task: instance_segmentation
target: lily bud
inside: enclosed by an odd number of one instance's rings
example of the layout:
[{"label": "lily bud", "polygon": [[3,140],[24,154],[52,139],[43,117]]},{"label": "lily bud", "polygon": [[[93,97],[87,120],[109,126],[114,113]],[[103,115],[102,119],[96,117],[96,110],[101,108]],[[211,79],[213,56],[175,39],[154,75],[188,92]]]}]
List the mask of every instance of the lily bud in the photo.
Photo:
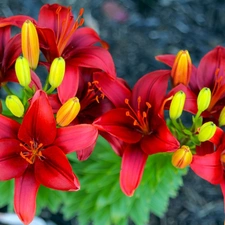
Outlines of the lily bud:
[{"label": "lily bud", "polygon": [[36,28],[33,23],[29,20],[26,20],[23,24],[21,30],[21,38],[22,52],[24,57],[28,59],[29,65],[31,69],[36,69],[39,59],[39,41],[37,32]]},{"label": "lily bud", "polygon": [[79,112],[80,110],[80,106],[79,99],[77,97],[73,97],[68,100],[61,106],[56,115],[56,121],[58,125],[62,126],[66,126],[70,124],[75,118]]},{"label": "lily bud", "polygon": [[186,94],[182,91],[180,91],[176,93],[173,97],[170,105],[169,114],[171,119],[174,120],[178,119],[181,115],[184,107],[186,96]]},{"label": "lily bud", "polygon": [[197,103],[198,111],[202,112],[206,110],[209,106],[211,99],[211,90],[209,88],[205,87],[203,88],[202,88],[198,95],[197,99]]},{"label": "lily bud", "polygon": [[210,140],[214,135],[216,133],[217,127],[213,122],[210,121],[205,123],[200,127],[199,131],[198,138],[200,142],[204,142]]},{"label": "lily bud", "polygon": [[22,103],[19,98],[15,95],[8,95],[5,102],[7,107],[11,112],[14,116],[18,117],[22,117],[24,113],[24,107]]},{"label": "lily bud", "polygon": [[21,56],[19,56],[16,61],[15,63],[15,67],[16,75],[21,86],[26,87],[30,84],[31,80],[30,68],[29,65],[28,61],[25,57]]},{"label": "lily bud", "polygon": [[176,86],[181,83],[187,86],[190,80],[191,75],[192,71],[192,64],[190,56],[188,51],[186,50],[182,50],[180,51],[179,51],[174,62],[171,73],[173,86]]},{"label": "lily bud", "polygon": [[50,69],[49,78],[49,82],[52,87],[57,88],[62,82],[64,77],[65,71],[65,60],[61,57],[57,58],[55,58],[52,63]]},{"label": "lily bud", "polygon": [[219,126],[224,126],[225,124],[225,108],[224,106],[220,114],[219,119]]},{"label": "lily bud", "polygon": [[188,166],[192,161],[192,153],[189,148],[190,147],[183,145],[185,146],[183,146],[179,149],[174,152],[172,156],[172,165],[175,167],[182,169]]}]

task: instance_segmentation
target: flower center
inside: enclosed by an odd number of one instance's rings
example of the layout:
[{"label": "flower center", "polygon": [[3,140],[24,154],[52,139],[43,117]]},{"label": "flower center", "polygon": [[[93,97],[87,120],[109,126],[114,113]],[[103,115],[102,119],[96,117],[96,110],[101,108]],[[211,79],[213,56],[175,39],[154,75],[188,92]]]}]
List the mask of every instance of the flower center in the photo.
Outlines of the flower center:
[{"label": "flower center", "polygon": [[208,108],[208,111],[211,111],[212,109],[221,97],[224,95],[225,91],[225,85],[223,81],[224,77],[225,76],[220,76],[219,78],[219,71],[220,69],[218,68],[215,73],[216,78],[212,92],[212,96],[210,104]]},{"label": "flower center", "polygon": [[150,107],[151,109],[151,104],[148,102],[144,103],[146,104],[146,110],[141,111],[140,107],[141,101],[141,97],[139,96],[137,100],[138,106],[137,112],[133,109],[129,103],[129,99],[125,99],[125,104],[127,104],[129,109],[130,110],[126,111],[126,116],[131,117],[129,118],[133,119],[133,125],[139,128],[137,129],[145,134],[149,134],[150,129],[149,128],[148,115]]},{"label": "flower center", "polygon": [[57,17],[58,17],[57,26],[56,42],[59,53],[61,55],[67,44],[67,43],[73,34],[77,29],[79,27],[83,25],[84,21],[84,19],[80,17],[82,17],[84,10],[82,7],[80,10],[77,18],[74,22],[73,18],[74,19],[72,15],[71,17],[71,7],[68,7],[67,9],[68,11],[66,17],[63,21],[60,21],[60,12],[62,8],[63,7],[59,6],[56,11]]},{"label": "flower center", "polygon": [[100,82],[96,81],[91,81],[93,82],[88,82],[88,85],[87,90],[85,94],[81,99],[82,99],[80,103],[81,105],[81,110],[85,109],[88,106],[92,103],[95,102],[100,103],[100,100],[103,99],[104,99],[104,95],[101,90],[101,87],[99,87],[96,85]]},{"label": "flower center", "polygon": [[36,156],[40,158],[41,159],[43,159],[43,156],[41,151],[43,146],[43,144],[38,144],[38,143],[34,141],[30,141],[30,145],[20,143],[20,146],[24,148],[26,150],[20,152],[20,156],[25,159],[28,163],[33,164],[35,161]]}]

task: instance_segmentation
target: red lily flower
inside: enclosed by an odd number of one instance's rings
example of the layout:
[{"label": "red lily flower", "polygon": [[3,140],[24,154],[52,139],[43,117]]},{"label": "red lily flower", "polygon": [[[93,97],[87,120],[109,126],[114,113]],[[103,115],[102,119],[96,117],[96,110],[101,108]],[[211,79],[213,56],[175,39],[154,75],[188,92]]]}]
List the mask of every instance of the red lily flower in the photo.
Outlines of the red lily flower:
[{"label": "red lily flower", "polygon": [[212,143],[208,142],[204,143],[199,147],[197,147],[197,151],[196,155],[193,156],[193,158],[192,162],[190,166],[193,171],[199,176],[212,184],[217,185],[219,184],[221,188],[224,198],[224,205],[225,203],[225,175],[224,171],[225,161],[225,137],[223,133],[222,141],[217,147],[215,151],[215,147]]},{"label": "red lily flower", "polygon": [[[218,46],[212,50],[205,55],[201,60],[198,67],[192,66],[192,73],[190,82],[187,87],[192,100],[194,95],[198,95],[199,91],[204,87],[210,88],[212,94],[212,98],[209,106],[207,110],[211,114],[213,114],[218,120],[218,116],[224,105],[225,97],[225,81],[224,77],[225,63],[225,48],[221,46]],[[175,55],[161,55],[156,57],[156,59],[166,64],[171,67],[172,67],[175,60]],[[189,106],[189,110],[193,107]]]},{"label": "red lily flower", "polygon": [[144,75],[135,85],[130,98],[124,99],[126,106],[110,110],[110,111],[106,113],[95,121],[94,124],[100,131],[104,131],[117,138],[121,141],[127,143],[127,145],[121,145],[117,143],[115,144],[124,148],[122,154],[122,167],[120,175],[120,182],[121,188],[126,195],[132,196],[139,184],[143,173],[146,161],[149,155],[161,152],[170,152],[175,150],[179,147],[179,143],[172,135],[167,127],[162,114],[162,108],[167,87],[167,83],[170,71],[165,71],[161,70]]},{"label": "red lily flower", "polygon": [[[46,4],[40,9],[39,16],[37,21],[30,17],[21,16],[14,16],[0,20],[0,27],[4,27],[10,25],[18,26],[21,27],[23,22],[28,19],[32,21],[36,26],[39,38],[40,45],[40,49],[45,56],[49,64],[57,57],[62,56],[66,61],[66,70],[63,82],[58,89],[59,91],[59,97],[62,98],[61,94],[65,88],[70,97],[75,96],[78,86],[70,85],[79,83],[79,71],[78,67],[95,68],[104,71],[112,77],[116,77],[115,67],[111,55],[105,48],[108,45],[103,41],[102,41],[98,35],[93,29],[85,27],[83,28],[78,28],[83,24],[83,20],[81,17],[83,13],[82,9],[75,21],[71,11],[71,7],[67,7],[56,4]],[[103,47],[97,46],[93,46],[98,43],[101,43]]]},{"label": "red lily flower", "polygon": [[42,91],[38,91],[34,96],[21,125],[15,121],[1,115],[0,116],[0,180],[6,180],[15,178],[15,186],[14,207],[17,214],[24,224],[29,224],[32,220],[35,214],[36,205],[35,201],[38,189],[41,184],[49,188],[58,190],[71,191],[79,190],[80,186],[78,179],[73,172],[69,162],[65,154],[86,148],[96,142],[97,136],[97,131],[93,126],[87,125],[80,125],[63,128],[57,128],[51,107],[48,101],[47,95]]},{"label": "red lily flower", "polygon": [[[122,100],[124,96],[129,97],[130,91],[123,80],[118,78],[113,78],[104,72],[101,72],[97,70],[82,68],[82,75],[79,79],[79,84],[77,92],[75,96],[79,99],[80,105],[80,110],[74,121],[72,121],[70,125],[87,123],[90,124],[96,119],[108,111],[118,106],[119,102],[118,100],[115,100],[115,97]],[[59,95],[55,94],[50,96],[50,102],[55,113],[57,112],[64,102],[65,103],[70,97],[65,89],[60,89],[63,90],[59,99]],[[76,152],[79,160],[86,160],[90,155],[94,148],[94,144],[91,148]],[[118,90],[117,91],[116,97],[114,90]]]},{"label": "red lily flower", "polygon": [[[98,46],[93,46],[97,43],[101,43],[106,46],[105,42],[101,40],[97,33],[92,28],[78,28],[83,24],[83,20],[81,17],[83,13],[83,8],[79,13],[78,17],[75,21],[70,7],[66,7],[56,4],[51,5],[47,4],[41,8],[38,19],[37,28],[41,45],[41,50],[50,64],[54,58],[61,56],[66,60],[67,67],[63,82],[58,89],[60,99],[64,102],[62,95],[63,90],[66,90],[67,95],[71,97],[75,95],[77,90],[71,84],[79,84],[79,72],[78,67],[96,68],[104,71],[114,77],[116,76],[114,63],[111,56],[107,50]],[[49,21],[46,28],[46,20]]]}]

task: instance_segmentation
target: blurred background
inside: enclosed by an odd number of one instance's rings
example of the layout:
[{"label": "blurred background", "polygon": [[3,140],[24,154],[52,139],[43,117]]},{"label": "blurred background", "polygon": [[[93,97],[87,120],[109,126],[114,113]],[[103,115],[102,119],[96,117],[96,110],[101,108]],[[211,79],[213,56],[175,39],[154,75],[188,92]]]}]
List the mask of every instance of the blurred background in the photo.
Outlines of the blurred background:
[{"label": "blurred background", "polygon": [[[84,17],[85,19],[85,26],[91,27],[97,31],[103,40],[105,40],[110,46],[109,50],[113,57],[115,63],[118,76],[124,78],[132,86],[144,74],[154,70],[166,68],[164,65],[156,61],[154,57],[160,54],[175,54],[181,49],[187,49],[191,56],[193,63],[197,66],[202,56],[217,45],[225,45],[225,1],[219,0],[126,0],[84,0],[80,1],[76,0],[0,0],[0,16],[6,17],[18,14],[30,15],[37,20],[39,10],[43,4],[50,3],[48,4],[57,3],[67,6],[72,6],[75,18],[81,7],[85,9]],[[150,225],[222,225],[224,220],[223,199],[219,186],[212,186],[189,171],[188,175],[184,177],[184,185],[180,190],[177,198],[171,199],[168,211],[163,218],[158,218],[152,214]],[[62,225],[60,224],[73,225],[77,224],[75,219],[70,221],[64,222],[60,214],[52,215],[47,210],[40,216],[51,224]],[[11,223],[14,225],[19,223]]]}]

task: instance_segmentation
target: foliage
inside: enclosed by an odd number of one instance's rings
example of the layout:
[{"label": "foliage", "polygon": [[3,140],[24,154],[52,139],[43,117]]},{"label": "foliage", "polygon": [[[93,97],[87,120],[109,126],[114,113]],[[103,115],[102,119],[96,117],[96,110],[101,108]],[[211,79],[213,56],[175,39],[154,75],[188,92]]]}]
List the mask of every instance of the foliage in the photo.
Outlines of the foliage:
[{"label": "foliage", "polygon": [[157,154],[149,157],[141,184],[132,197],[125,196],[120,189],[119,184],[119,171],[121,160],[111,149],[108,143],[100,137],[97,146],[88,161],[80,162],[70,156],[74,170],[78,175],[81,182],[81,190],[75,193],[68,192],[66,193],[67,197],[62,209],[62,211],[66,219],[69,219],[77,215],[78,220],[80,225],[84,225],[91,221],[95,224],[119,224],[123,225],[128,224],[128,218],[130,218],[135,224],[140,225],[146,224],[149,219],[150,212],[160,217],[164,214],[167,208],[170,197],[175,197],[178,189],[182,184],[182,177],[188,170],[178,170],[171,165],[171,154]]}]

